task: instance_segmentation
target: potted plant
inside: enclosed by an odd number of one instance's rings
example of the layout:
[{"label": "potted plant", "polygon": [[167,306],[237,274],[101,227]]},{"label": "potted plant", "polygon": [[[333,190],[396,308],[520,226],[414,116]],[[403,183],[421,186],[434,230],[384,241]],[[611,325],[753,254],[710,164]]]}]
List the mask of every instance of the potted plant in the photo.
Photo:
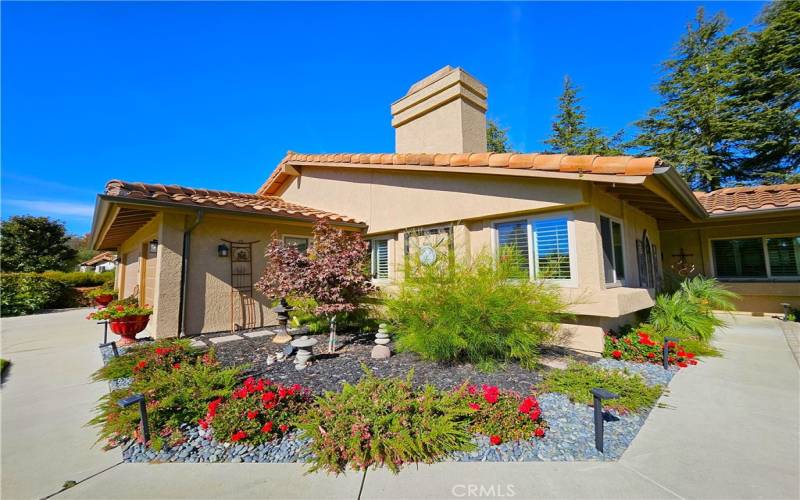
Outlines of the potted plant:
[{"label": "potted plant", "polygon": [[125,300],[111,303],[105,308],[89,314],[88,319],[99,320],[108,320],[111,331],[121,337],[119,344],[126,345],[134,343],[136,335],[145,329],[149,321],[149,317],[153,313],[153,309],[147,305],[139,306],[138,303]]},{"label": "potted plant", "polygon": [[88,299],[93,299],[97,305],[104,307],[113,301],[117,296],[117,291],[105,286],[101,286],[101,287],[86,291],[84,294]]}]

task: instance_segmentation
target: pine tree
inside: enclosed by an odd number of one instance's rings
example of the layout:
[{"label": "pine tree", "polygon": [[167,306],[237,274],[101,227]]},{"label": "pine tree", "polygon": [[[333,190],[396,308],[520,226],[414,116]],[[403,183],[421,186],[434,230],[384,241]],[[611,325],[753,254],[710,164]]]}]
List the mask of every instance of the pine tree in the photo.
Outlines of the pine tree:
[{"label": "pine tree", "polygon": [[486,135],[487,133],[487,151],[490,152],[499,153],[510,152],[511,150],[507,133],[508,129],[501,127],[496,121],[489,119],[487,122]]},{"label": "pine tree", "polygon": [[755,180],[765,182],[797,182],[800,177],[800,88],[800,2],[781,1],[767,4],[758,19],[762,29],[751,34],[748,43],[741,45],[734,53],[736,60],[734,67],[736,79],[733,89],[733,103],[736,109],[736,141],[743,157],[735,176],[737,180]]},{"label": "pine tree", "polygon": [[588,127],[586,123],[586,114],[580,103],[582,99],[579,95],[579,88],[575,86],[569,76],[565,76],[563,92],[559,98],[559,111],[552,125],[552,135],[544,142],[550,146],[553,152],[576,155],[589,154],[612,155],[622,154],[623,152],[620,146],[622,135],[621,131],[610,138],[606,137],[599,128]]},{"label": "pine tree", "polygon": [[674,49],[674,56],[662,64],[664,75],[656,88],[661,97],[661,103],[649,112],[646,118],[636,123],[641,132],[631,144],[643,148],[644,153],[659,156],[676,167],[693,188],[705,190],[716,189],[740,175],[738,153],[735,142],[735,111],[729,89],[736,76],[732,67],[734,49],[743,42],[744,31],[728,32],[729,20],[720,12],[707,20],[703,9],[699,8],[695,19]]}]

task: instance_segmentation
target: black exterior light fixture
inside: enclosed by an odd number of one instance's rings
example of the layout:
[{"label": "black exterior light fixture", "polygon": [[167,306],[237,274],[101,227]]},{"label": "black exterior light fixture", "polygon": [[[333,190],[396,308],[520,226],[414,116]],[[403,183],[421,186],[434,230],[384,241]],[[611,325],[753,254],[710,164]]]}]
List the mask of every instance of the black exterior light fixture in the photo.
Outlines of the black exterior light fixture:
[{"label": "black exterior light fixture", "polygon": [[595,448],[602,453],[604,452],[604,423],[602,407],[602,400],[607,399],[615,399],[619,398],[619,395],[601,388],[595,388],[590,391],[593,395],[594,415],[595,439]]},{"label": "black exterior light fixture", "polygon": [[99,348],[102,349],[107,347],[111,347],[113,357],[119,357],[119,351],[115,341],[111,341],[113,342],[105,342],[101,344],[99,344]]},{"label": "black exterior light fixture", "polygon": [[140,417],[142,434],[145,444],[150,441],[149,427],[147,417],[145,398],[142,394],[133,394],[133,395],[120,399],[117,403],[122,409],[138,403],[139,405]]},{"label": "black exterior light fixture", "polygon": [[668,347],[669,342],[678,342],[680,339],[673,337],[665,337],[663,347],[663,368],[668,371],[669,367],[669,345]]},{"label": "black exterior light fixture", "polygon": [[217,250],[219,258],[220,257],[225,258],[223,257],[228,257],[229,253],[229,248],[225,243],[218,245]]},{"label": "black exterior light fixture", "polygon": [[157,253],[159,243],[157,239],[154,239],[149,242],[149,248],[148,248],[150,253]]}]

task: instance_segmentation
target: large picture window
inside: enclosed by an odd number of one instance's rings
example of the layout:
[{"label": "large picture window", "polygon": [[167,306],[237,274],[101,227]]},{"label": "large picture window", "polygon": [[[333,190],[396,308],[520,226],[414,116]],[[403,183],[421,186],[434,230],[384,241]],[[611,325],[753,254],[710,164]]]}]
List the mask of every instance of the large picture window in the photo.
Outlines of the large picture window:
[{"label": "large picture window", "polygon": [[497,259],[513,258],[518,265],[520,278],[535,277],[565,282],[574,280],[574,257],[571,243],[571,220],[565,216],[552,217],[494,223],[496,234]]},{"label": "large picture window", "polygon": [[800,278],[800,236],[786,236],[782,237],[754,237],[748,238],[712,240],[712,253],[716,276],[725,279],[795,279]]},{"label": "large picture window", "polygon": [[614,284],[621,283],[625,277],[622,234],[622,224],[617,220],[604,216],[600,216],[600,228],[602,243],[604,266],[605,282],[608,284]]}]

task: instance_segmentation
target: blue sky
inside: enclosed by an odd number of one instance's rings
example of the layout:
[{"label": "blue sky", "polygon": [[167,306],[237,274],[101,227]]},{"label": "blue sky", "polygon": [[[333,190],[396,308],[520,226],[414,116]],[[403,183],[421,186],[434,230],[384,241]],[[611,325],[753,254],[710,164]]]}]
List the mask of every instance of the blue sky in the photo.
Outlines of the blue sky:
[{"label": "blue sky", "polygon": [[[464,68],[489,86],[489,115],[508,127],[515,150],[540,151],[549,129],[565,73],[582,87],[590,124],[612,132],[630,126],[658,101],[651,88],[658,79],[658,64],[667,57],[700,3],[354,3],[16,3],[2,2],[2,217],[26,212],[63,219],[71,232],[88,232],[96,193],[112,178],[249,192],[258,188],[288,149],[301,152],[392,152],[394,141],[388,104],[402,96],[413,82],[447,64]],[[707,11],[725,10],[736,27],[751,24],[764,2],[709,3]]]}]

